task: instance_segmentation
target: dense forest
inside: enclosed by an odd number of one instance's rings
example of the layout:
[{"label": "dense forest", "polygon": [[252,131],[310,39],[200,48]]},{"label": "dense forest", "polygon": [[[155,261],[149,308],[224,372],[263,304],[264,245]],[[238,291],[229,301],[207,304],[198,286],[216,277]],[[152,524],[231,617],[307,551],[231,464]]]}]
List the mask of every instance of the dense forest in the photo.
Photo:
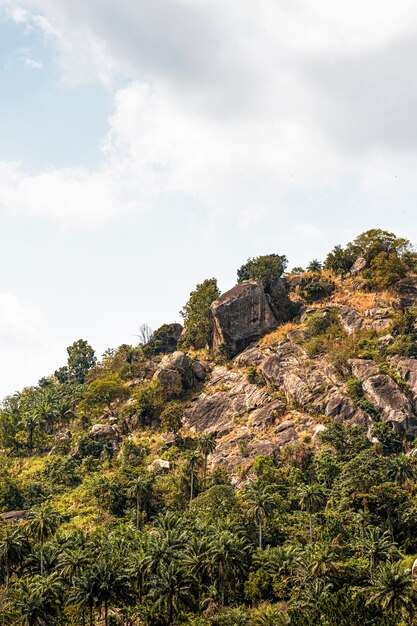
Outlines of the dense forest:
[{"label": "dense forest", "polygon": [[[233,309],[236,296],[221,295],[214,277],[196,285],[182,311],[183,325],[169,323],[154,331],[142,323],[138,345],[108,349],[99,361],[88,342],[80,339],[67,348],[68,362],[51,375],[3,400],[0,410],[0,624],[30,626],[253,626],[396,626],[417,624],[417,585],[412,569],[417,553],[417,255],[410,242],[380,229],[364,232],[345,247],[336,246],[324,260],[288,270],[285,254],[271,254],[247,260],[237,271],[238,295],[250,287],[261,289],[271,313],[259,322],[259,334],[228,341],[244,307]],[[241,393],[245,408],[236,407]]]}]

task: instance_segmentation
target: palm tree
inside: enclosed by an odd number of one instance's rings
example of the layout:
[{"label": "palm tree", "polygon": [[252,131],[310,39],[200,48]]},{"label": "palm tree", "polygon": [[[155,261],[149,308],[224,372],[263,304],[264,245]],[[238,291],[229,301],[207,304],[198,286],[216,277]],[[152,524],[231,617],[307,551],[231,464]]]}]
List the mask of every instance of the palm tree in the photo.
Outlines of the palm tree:
[{"label": "palm tree", "polygon": [[369,599],[370,603],[376,602],[383,610],[391,613],[400,612],[407,614],[411,624],[415,605],[417,598],[413,586],[410,568],[404,569],[399,562],[394,563],[389,562],[378,566],[371,579],[371,595]]},{"label": "palm tree", "polygon": [[128,496],[135,499],[136,507],[136,526],[137,530],[140,530],[141,523],[142,507],[143,495],[149,491],[150,483],[150,479],[143,474],[139,474],[130,482],[128,490]]},{"label": "palm tree", "polygon": [[183,605],[191,604],[192,600],[192,596],[190,592],[193,581],[193,578],[178,561],[173,560],[168,564],[162,562],[151,582],[152,590],[151,595],[156,599],[156,604],[167,616],[167,622],[168,626],[174,625],[174,619]]},{"label": "palm tree", "polygon": [[204,433],[199,436],[197,443],[197,448],[203,455],[203,481],[204,489],[206,486],[207,466],[208,456],[213,453],[216,447],[216,438],[214,433]]},{"label": "palm tree", "polygon": [[13,526],[6,526],[2,531],[0,535],[0,562],[4,567],[6,575],[6,588],[8,587],[11,576],[13,572],[13,568],[21,563],[22,557],[29,551],[29,547],[27,539],[21,528]]},{"label": "palm tree", "polygon": [[41,505],[33,509],[30,514],[30,519],[28,525],[28,531],[30,536],[40,543],[40,572],[42,576],[44,572],[44,563],[43,550],[45,541],[52,537],[59,525],[59,515],[51,506],[50,502],[46,502]]},{"label": "palm tree", "polygon": [[207,554],[208,566],[214,579],[217,583],[220,594],[221,607],[225,605],[225,597],[226,587],[229,582],[240,573],[244,571],[246,567],[247,542],[241,537],[230,527],[220,527],[211,528],[210,536],[207,548]]},{"label": "palm tree", "polygon": [[322,601],[328,597],[332,589],[332,585],[319,578],[308,579],[302,587],[298,589],[295,598],[290,604],[295,608],[316,610]]},{"label": "palm tree", "polygon": [[263,546],[263,522],[270,517],[275,504],[275,500],[270,485],[261,484],[258,482],[251,482],[247,487],[244,495],[245,499],[249,506],[248,512],[249,516],[255,519],[258,527],[259,545],[259,549],[262,550]]},{"label": "palm tree", "polygon": [[110,604],[122,596],[126,588],[128,577],[126,569],[126,564],[122,562],[118,554],[113,552],[111,553],[101,553],[94,566],[92,574],[94,577],[94,582],[97,602],[100,607],[104,605],[104,625],[108,626],[108,611]]},{"label": "palm tree", "polygon": [[363,536],[359,541],[359,546],[363,554],[369,558],[369,566],[371,570],[374,570],[380,561],[387,559],[396,547],[395,543],[392,540],[388,532],[383,532],[378,528],[373,528],[366,530]]},{"label": "palm tree", "polygon": [[75,578],[81,575],[90,560],[89,554],[82,548],[78,546],[74,547],[66,547],[63,551],[59,553],[58,559],[57,568],[63,578],[69,582],[72,585]]},{"label": "palm tree", "polygon": [[17,596],[14,605],[15,610],[20,619],[19,623],[23,626],[50,626],[55,622],[56,618],[59,613],[63,598],[63,588],[62,583],[57,573],[54,573],[48,576],[42,576],[36,575],[27,580],[22,580],[17,590]]},{"label": "palm tree", "polygon": [[409,481],[413,480],[415,473],[415,468],[414,459],[404,454],[399,454],[392,459],[391,464],[390,477],[401,485],[403,485]]},{"label": "palm tree", "polygon": [[83,626],[84,626],[84,614],[87,608],[89,612],[89,625],[94,626],[94,605],[96,598],[96,578],[92,570],[88,569],[80,576],[74,579],[73,585],[68,598],[68,604],[74,604],[82,610]]},{"label": "palm tree", "polygon": [[27,433],[27,446],[30,454],[32,453],[34,446],[34,437],[36,429],[40,426],[40,421],[38,417],[35,413],[27,411],[23,413],[21,421],[21,425]]},{"label": "palm tree", "polygon": [[325,501],[325,494],[322,486],[319,483],[303,484],[298,490],[299,504],[301,509],[306,511],[309,516],[309,528],[310,540],[313,541],[313,532],[312,517],[314,513],[318,511]]},{"label": "palm tree", "polygon": [[200,463],[201,459],[201,452],[197,449],[193,449],[188,453],[187,457],[190,473],[190,507],[194,496],[195,467]]}]

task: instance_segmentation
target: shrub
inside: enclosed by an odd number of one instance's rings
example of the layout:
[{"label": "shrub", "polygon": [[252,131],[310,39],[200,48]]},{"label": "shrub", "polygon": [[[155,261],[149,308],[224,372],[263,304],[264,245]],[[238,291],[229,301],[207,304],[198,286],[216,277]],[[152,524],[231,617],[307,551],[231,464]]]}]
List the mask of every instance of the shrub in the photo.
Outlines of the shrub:
[{"label": "shrub", "polygon": [[78,406],[80,412],[86,414],[99,415],[104,409],[112,415],[112,407],[115,403],[123,401],[128,399],[130,395],[129,389],[117,375],[113,375],[98,379],[89,384],[88,389],[82,401]]},{"label": "shrub", "polygon": [[164,408],[160,415],[160,423],[163,430],[170,432],[177,433],[180,429],[182,425],[182,417],[184,413],[185,407],[183,403],[179,401],[170,401]]},{"label": "shrub", "polygon": [[316,275],[306,276],[303,286],[300,290],[300,295],[307,303],[311,303],[322,299],[326,297],[329,297],[334,290],[334,283],[325,282],[321,281],[319,276]]},{"label": "shrub", "polygon": [[372,259],[369,269],[365,271],[365,276],[370,282],[371,286],[377,289],[385,289],[391,286],[407,275],[407,267],[404,261],[399,258],[396,252],[380,252],[377,256]]},{"label": "shrub", "polygon": [[256,366],[252,364],[251,364],[247,367],[246,371],[246,375],[247,381],[251,384],[255,384],[261,386],[265,385],[265,381],[262,375]]},{"label": "shrub", "polygon": [[153,332],[147,344],[142,347],[145,358],[151,358],[160,354],[168,354],[174,352],[177,347],[177,340],[173,331],[172,325],[168,324],[164,324]]},{"label": "shrub", "polygon": [[287,259],[285,255],[271,254],[253,258],[249,258],[246,263],[239,268],[237,272],[237,277],[239,283],[245,280],[259,280],[267,292],[270,293],[274,288],[276,281],[281,277],[287,266]]}]

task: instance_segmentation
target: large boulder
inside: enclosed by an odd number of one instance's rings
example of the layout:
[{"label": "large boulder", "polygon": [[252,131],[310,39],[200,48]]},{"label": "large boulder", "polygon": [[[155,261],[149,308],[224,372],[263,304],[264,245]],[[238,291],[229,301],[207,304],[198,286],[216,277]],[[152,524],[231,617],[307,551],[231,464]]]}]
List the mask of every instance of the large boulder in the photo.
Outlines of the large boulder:
[{"label": "large boulder", "polygon": [[206,372],[204,366],[198,361],[191,360],[184,352],[178,351],[163,357],[152,378],[159,380],[164,388],[168,399],[176,396],[180,393],[182,389],[191,389],[204,380],[206,376]]},{"label": "large boulder", "polygon": [[[258,339],[265,333],[276,327],[278,322],[272,310],[270,302],[261,284],[256,281],[246,281],[239,284],[224,294],[211,305],[211,312],[214,320],[213,347],[214,352],[223,352],[229,357],[233,357],[243,350],[250,344]],[[282,298],[288,300],[287,294],[283,292]]]},{"label": "large boulder", "polygon": [[367,378],[363,383],[363,389],[367,398],[380,413],[382,420],[389,423],[398,431],[415,432],[417,427],[417,419],[414,413],[412,404],[408,397],[404,394],[392,378],[385,374],[380,374]]}]

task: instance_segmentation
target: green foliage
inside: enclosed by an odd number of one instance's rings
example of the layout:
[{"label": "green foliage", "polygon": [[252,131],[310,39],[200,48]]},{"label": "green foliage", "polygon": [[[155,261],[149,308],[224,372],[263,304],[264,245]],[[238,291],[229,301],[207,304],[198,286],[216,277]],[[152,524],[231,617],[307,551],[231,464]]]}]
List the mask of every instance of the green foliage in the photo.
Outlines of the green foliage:
[{"label": "green foliage", "polygon": [[314,259],[308,263],[306,270],[308,272],[315,272],[319,273],[323,269],[323,265],[319,260],[315,259]]},{"label": "green foliage", "polygon": [[318,275],[313,274],[306,277],[302,286],[300,290],[300,296],[308,303],[312,303],[323,299],[324,298],[329,297],[334,290],[334,284],[327,282],[323,282]]},{"label": "green foliage", "polygon": [[173,353],[177,347],[177,341],[173,334],[173,329],[171,324],[164,324],[153,332],[148,342],[142,347],[145,358],[151,358],[160,354],[166,354]]},{"label": "green foliage", "polygon": [[255,365],[252,364],[247,367],[246,371],[246,375],[247,381],[251,384],[255,384],[260,386],[264,386],[265,382],[264,378]]},{"label": "green foliage", "polygon": [[185,407],[183,403],[179,401],[172,401],[166,404],[160,415],[160,420],[161,428],[166,431],[176,433],[179,431],[182,425],[182,418],[184,413]]},{"label": "green foliage", "polygon": [[122,412],[125,416],[139,418],[142,425],[150,425],[160,414],[165,402],[165,392],[160,380],[156,380],[146,381],[137,386],[132,393],[132,401],[123,407]]},{"label": "green foliage", "polygon": [[80,339],[67,348],[68,357],[67,364],[68,365],[61,368],[55,372],[55,376],[60,383],[63,383],[73,381],[77,383],[82,384],[88,371],[95,365],[97,360],[93,348],[89,345],[87,341]]},{"label": "green foliage", "polygon": [[286,255],[270,254],[253,258],[249,258],[246,263],[241,266],[237,272],[237,278],[239,283],[245,280],[258,280],[264,287],[268,293],[272,292],[278,279],[281,277],[287,266],[287,260]]},{"label": "green foliage", "polygon": [[344,249],[341,245],[337,245],[327,256],[324,263],[324,268],[332,271],[338,275],[344,276],[347,274],[354,263],[357,257],[356,252],[348,248]]},{"label": "green foliage", "polygon": [[371,286],[377,289],[384,289],[389,287],[394,284],[407,275],[408,268],[405,262],[399,258],[396,252],[381,252],[371,260],[369,269],[365,273],[365,277],[369,279]]},{"label": "green foliage", "polygon": [[106,377],[97,379],[90,383],[82,401],[78,406],[79,411],[88,415],[99,416],[104,410],[111,415],[113,414],[113,406],[128,399],[130,395],[129,389],[117,375],[110,375]]},{"label": "green foliage", "polygon": [[211,304],[220,297],[220,292],[218,288],[216,279],[212,278],[204,281],[196,286],[195,290],[191,292],[188,302],[182,309],[181,314],[184,320],[184,327],[183,344],[186,346],[192,346],[198,349],[203,348],[210,343],[211,338],[212,326],[210,308]]},{"label": "green foliage", "polygon": [[373,419],[379,421],[379,413],[368,399],[365,397],[362,382],[358,379],[352,378],[347,381],[347,389],[348,393],[357,406],[363,410]]}]

